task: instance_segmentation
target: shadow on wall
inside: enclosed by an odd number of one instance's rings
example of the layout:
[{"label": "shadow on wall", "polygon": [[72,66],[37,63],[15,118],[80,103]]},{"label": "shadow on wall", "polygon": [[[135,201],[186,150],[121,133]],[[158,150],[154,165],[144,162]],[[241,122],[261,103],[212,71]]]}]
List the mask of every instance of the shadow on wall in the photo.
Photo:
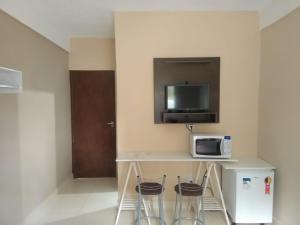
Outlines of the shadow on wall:
[{"label": "shadow on wall", "polygon": [[[67,67],[67,57],[61,57],[54,51],[48,51],[49,58],[45,55],[34,55],[34,58],[41,58],[48,61],[40,63],[42,65],[26,65],[23,70],[24,92],[18,95],[19,117],[19,124],[21,156],[21,177],[22,183],[23,205],[22,209],[24,218],[30,214],[44,199],[55,191],[71,174],[71,146],[70,123],[69,77]],[[45,71],[45,67],[48,67],[52,65],[49,71]]]},{"label": "shadow on wall", "polygon": [[19,224],[22,220],[22,203],[21,176],[21,163],[19,135],[18,106],[18,100],[16,95],[0,95],[0,101],[1,105],[0,112],[0,141],[1,145],[0,152],[0,224],[11,225]]},{"label": "shadow on wall", "polygon": [[23,215],[26,216],[48,195],[52,193],[57,188],[57,169],[56,128],[55,99],[54,94],[40,91],[25,90],[23,93],[18,96],[18,101],[19,111],[18,116],[19,124],[21,159],[21,180],[23,199]]}]

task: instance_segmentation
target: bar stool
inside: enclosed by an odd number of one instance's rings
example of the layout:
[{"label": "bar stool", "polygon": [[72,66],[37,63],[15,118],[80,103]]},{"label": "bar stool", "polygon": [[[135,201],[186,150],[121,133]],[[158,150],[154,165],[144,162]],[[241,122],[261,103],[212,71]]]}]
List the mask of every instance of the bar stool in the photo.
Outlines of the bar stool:
[{"label": "bar stool", "polygon": [[[176,197],[175,208],[175,212],[173,224],[174,225],[177,223],[180,225],[181,224],[181,220],[192,220],[194,223],[194,225],[198,224],[203,225],[205,225],[204,211],[203,202],[203,190],[202,186],[193,181],[189,180],[182,180],[179,175],[178,178],[178,183],[175,187]],[[196,201],[196,207],[194,207],[194,211],[195,215],[194,217],[183,217],[182,214],[182,197],[189,197]]]},{"label": "bar stool", "polygon": [[[165,187],[166,174],[160,179],[160,183],[152,180],[142,180],[138,175],[137,178],[137,185],[135,189],[138,194],[138,198],[136,212],[136,219],[135,224],[137,225],[141,225],[142,218],[143,219],[147,219],[147,220],[151,218],[158,219],[160,225],[166,225],[165,219],[164,219],[163,198],[163,194]],[[143,218],[141,215],[142,205],[144,200],[144,196],[157,196],[158,198],[158,204],[159,214],[158,216],[152,215],[153,216],[147,215],[149,216],[145,215]]]}]

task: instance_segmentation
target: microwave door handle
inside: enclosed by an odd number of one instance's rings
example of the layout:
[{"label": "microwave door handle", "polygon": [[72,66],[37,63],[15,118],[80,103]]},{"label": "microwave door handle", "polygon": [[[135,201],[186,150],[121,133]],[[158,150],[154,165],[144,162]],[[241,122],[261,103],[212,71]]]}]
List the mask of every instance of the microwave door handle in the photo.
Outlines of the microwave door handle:
[{"label": "microwave door handle", "polygon": [[222,138],[220,145],[220,150],[221,154],[224,154],[224,141]]}]

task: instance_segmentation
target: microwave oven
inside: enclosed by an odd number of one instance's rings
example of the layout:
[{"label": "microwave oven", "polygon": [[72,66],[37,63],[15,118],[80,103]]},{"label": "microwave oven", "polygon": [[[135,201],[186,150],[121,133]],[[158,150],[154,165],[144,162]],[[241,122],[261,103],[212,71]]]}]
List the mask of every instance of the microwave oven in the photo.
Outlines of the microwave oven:
[{"label": "microwave oven", "polygon": [[222,158],[220,159],[227,158],[231,158],[232,144],[231,140],[231,136],[225,135],[215,135],[199,134],[191,133],[190,136],[190,150],[192,157],[199,158]]}]

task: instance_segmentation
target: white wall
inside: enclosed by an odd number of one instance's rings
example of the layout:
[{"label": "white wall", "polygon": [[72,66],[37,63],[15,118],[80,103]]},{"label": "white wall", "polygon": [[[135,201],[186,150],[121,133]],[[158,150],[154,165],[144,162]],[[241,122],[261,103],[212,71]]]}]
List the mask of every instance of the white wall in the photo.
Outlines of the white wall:
[{"label": "white wall", "polygon": [[73,37],[75,38],[71,38],[70,43],[69,67],[70,70],[115,70],[115,40],[111,38],[77,38]]},{"label": "white wall", "polygon": [[71,144],[70,121],[70,108],[68,62],[68,53],[10,17],[0,10],[0,66],[17,69],[23,71],[24,91],[20,94],[0,94],[0,213],[0,225],[17,225],[49,195],[71,175]]},{"label": "white wall", "polygon": [[274,216],[279,225],[294,225],[299,224],[300,186],[299,174],[300,160],[299,142],[300,112],[300,90],[299,86],[300,82],[300,69],[299,65],[300,53],[300,7],[287,16],[263,30],[261,34],[262,41],[261,56],[262,60],[261,65],[260,93],[259,114],[259,156],[272,164],[277,168],[275,179],[275,189]]},{"label": "white wall", "polygon": [[[260,38],[258,13],[252,12],[116,12],[115,17],[116,61],[117,74],[116,78],[117,90],[117,153],[129,151],[145,151],[188,152],[188,132],[183,124],[154,124],[153,60],[156,57],[212,57],[221,56],[220,89],[220,124],[198,124],[194,130],[200,132],[225,133],[233,135],[233,157],[244,156],[257,156],[258,81]],[[174,196],[172,187],[177,175],[187,176],[191,174],[191,163],[165,163],[155,164],[147,163],[144,167],[146,175],[155,177],[167,172],[170,197]],[[120,162],[118,166],[120,186],[124,180],[125,171]]]}]

